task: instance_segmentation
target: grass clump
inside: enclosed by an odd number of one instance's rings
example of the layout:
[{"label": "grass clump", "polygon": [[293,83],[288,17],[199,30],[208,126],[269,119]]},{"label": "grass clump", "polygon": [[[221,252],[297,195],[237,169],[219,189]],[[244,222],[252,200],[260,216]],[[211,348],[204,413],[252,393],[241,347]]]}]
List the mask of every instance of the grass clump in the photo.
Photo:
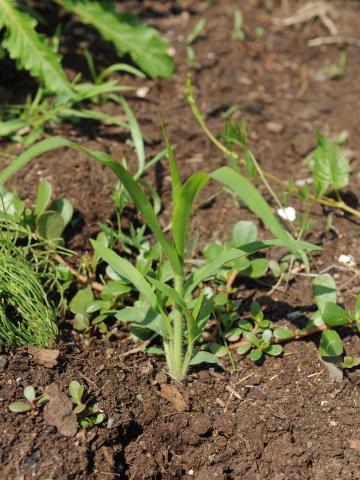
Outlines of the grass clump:
[{"label": "grass clump", "polygon": [[21,345],[30,344],[38,347],[51,346],[55,341],[57,330],[54,320],[56,315],[50,305],[44,290],[29,262],[19,254],[15,256],[8,251],[1,244],[0,249],[0,344],[15,345]]}]

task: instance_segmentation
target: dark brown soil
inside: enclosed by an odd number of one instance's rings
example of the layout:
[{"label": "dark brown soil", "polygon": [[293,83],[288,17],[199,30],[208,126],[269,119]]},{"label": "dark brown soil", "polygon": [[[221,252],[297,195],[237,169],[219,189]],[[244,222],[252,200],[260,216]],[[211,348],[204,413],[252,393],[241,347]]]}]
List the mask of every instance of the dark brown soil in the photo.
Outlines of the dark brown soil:
[{"label": "dark brown soil", "polygon": [[[192,373],[182,386],[171,382],[162,372],[164,360],[139,354],[122,357],[121,353],[134,347],[129,338],[108,342],[97,340],[86,346],[63,329],[59,346],[61,354],[57,367],[46,368],[34,363],[24,348],[2,352],[0,358],[0,406],[1,412],[0,479],[181,479],[350,479],[360,479],[359,370],[348,373],[342,383],[332,383],[316,352],[316,338],[287,345],[282,358],[267,358],[261,367],[237,357],[237,372],[200,370]],[[215,0],[208,10],[202,12],[197,1],[131,1],[123,3],[160,29],[176,49],[177,73],[172,80],[143,81],[122,77],[123,84],[147,85],[150,89],[147,98],[128,97],[148,140],[148,155],[157,153],[163,147],[156,114],[160,112],[166,123],[184,177],[199,169],[208,171],[224,163],[223,158],[197,127],[183,97],[184,78],[188,72],[184,39],[200,17],[206,19],[206,33],[193,45],[201,68],[193,71],[194,86],[209,125],[216,134],[223,130],[223,113],[233,105],[248,119],[252,147],[263,168],[283,178],[305,179],[309,173],[301,161],[315,144],[313,132],[318,129],[329,135],[345,130],[350,134],[348,146],[353,152],[350,192],[357,198],[360,184],[358,156],[360,145],[360,127],[358,111],[360,63],[358,47],[347,47],[348,65],[345,78],[320,81],[317,73],[324,65],[338,62],[339,46],[308,47],[307,40],[329,34],[319,19],[286,29],[275,27],[270,19],[293,13],[302,2],[250,1],[241,3],[247,39],[244,43],[232,42],[233,13],[239,2]],[[68,243],[79,255],[89,249],[88,238],[97,231],[97,222],[109,219],[113,212],[111,194],[114,178],[111,173],[74,152],[65,150],[45,155],[20,172],[9,182],[25,198],[33,199],[35,186],[41,177],[53,183],[55,194],[69,196],[78,211],[79,227]],[[36,417],[8,412],[9,403],[20,398],[23,387],[30,384],[41,390],[54,381],[66,392],[71,379],[81,381],[93,393],[107,416],[107,424],[81,431],[73,438],[64,437],[45,423],[42,409]],[[313,259],[312,270],[317,271],[335,264],[340,253],[352,254],[357,261],[360,242],[359,222],[350,217],[336,214],[333,221],[340,235],[323,234],[326,216],[319,207],[314,216],[316,223],[308,239],[321,242],[325,250]],[[238,285],[243,299],[256,295],[267,308],[267,319],[284,322],[290,311],[311,308],[312,302],[309,278],[299,276],[286,293],[278,290],[270,297],[256,286]],[[198,211],[192,226],[200,232],[203,244],[213,238],[227,239],[234,221],[252,217],[229,196],[221,193],[209,207]],[[116,160],[131,154],[124,144],[124,136],[114,128],[61,126],[52,131],[97,150],[108,150]],[[358,38],[360,7],[357,1],[329,1],[337,11],[335,21],[341,35]],[[339,301],[351,307],[359,290],[358,276],[334,269],[341,291]],[[150,176],[157,185],[164,204],[163,225],[168,219],[169,180],[167,167],[164,161]],[[180,412],[159,394],[162,383],[174,384],[187,401],[187,410]],[[348,355],[359,355],[360,342],[357,337],[349,336],[344,340]],[[265,35],[258,39],[254,33],[257,26],[264,27]],[[122,115],[115,107],[105,107],[112,113]],[[217,189],[213,184],[204,195],[212,194]],[[105,62],[103,50],[96,61]]]}]

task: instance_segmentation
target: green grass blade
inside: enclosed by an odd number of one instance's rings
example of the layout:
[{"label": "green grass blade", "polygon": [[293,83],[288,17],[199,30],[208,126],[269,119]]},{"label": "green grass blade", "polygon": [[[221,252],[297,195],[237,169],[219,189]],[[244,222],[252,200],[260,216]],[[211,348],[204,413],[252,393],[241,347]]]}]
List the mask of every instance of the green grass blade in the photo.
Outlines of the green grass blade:
[{"label": "green grass blade", "polygon": [[183,269],[174,246],[166,237],[161,229],[154,211],[144,192],[130,174],[124,167],[110,159],[106,159],[104,154],[102,156],[102,163],[110,167],[121,181],[131,197],[133,201],[144,217],[149,227],[161,245],[164,251],[167,256],[175,274],[182,275]]},{"label": "green grass blade", "polygon": [[296,251],[298,248],[291,237],[287,234],[272,212],[268,204],[259,191],[243,176],[229,167],[222,167],[211,173],[210,177],[220,182],[237,194],[250,210],[254,212],[264,223],[274,235],[282,241],[284,245],[288,247],[290,251]]},{"label": "green grass blade", "polygon": [[42,154],[55,149],[70,145],[70,142],[64,138],[60,137],[54,137],[39,142],[32,146],[17,157],[13,162],[0,172],[0,184],[5,182],[13,175],[22,168],[34,158]]},{"label": "green grass blade", "polygon": [[91,240],[91,243],[97,255],[110,265],[113,270],[128,279],[136,288],[141,293],[142,293],[150,304],[152,308],[156,308],[157,300],[155,295],[149,283],[141,273],[127,260],[118,255],[110,249],[104,246],[99,242],[95,240]]},{"label": "green grass blade", "polygon": [[174,242],[178,253],[180,257],[184,256],[186,236],[190,216],[193,203],[197,196],[207,183],[209,179],[208,175],[200,173],[193,175],[186,181],[179,194],[176,202],[174,206],[172,221],[172,226]]},{"label": "green grass blade", "polygon": [[166,146],[166,150],[169,163],[169,167],[171,176],[172,184],[172,196],[173,208],[176,203],[181,190],[183,186],[180,173],[174,153],[172,146],[169,141],[165,127],[160,117],[162,131]]},{"label": "green grass blade", "polygon": [[126,100],[122,97],[118,97],[118,101],[121,105],[127,116],[131,134],[134,145],[137,155],[138,161],[138,165],[137,174],[140,175],[144,171],[145,165],[145,153],[143,137],[138,123],[132,110]]}]

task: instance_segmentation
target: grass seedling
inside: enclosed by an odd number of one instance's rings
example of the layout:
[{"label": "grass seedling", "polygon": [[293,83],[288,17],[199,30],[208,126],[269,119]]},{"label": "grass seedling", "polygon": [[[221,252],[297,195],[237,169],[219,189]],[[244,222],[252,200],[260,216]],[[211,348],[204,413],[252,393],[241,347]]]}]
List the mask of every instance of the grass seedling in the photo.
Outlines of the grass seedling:
[{"label": "grass seedling", "polygon": [[[170,239],[163,233],[156,214],[139,181],[133,178],[123,165],[113,161],[110,156],[102,152],[95,152],[60,137],[40,141],[15,160],[0,176],[0,181],[6,179],[30,160],[43,152],[61,147],[69,147],[82,152],[114,171],[145,220],[160,246],[162,254],[162,261],[172,273],[173,284],[169,285],[161,276],[145,275],[127,260],[121,257],[98,241],[92,241],[96,254],[111,266],[112,270],[132,284],[140,294],[139,301],[130,310],[124,309],[129,321],[138,321],[143,326],[153,330],[162,337],[164,350],[170,374],[177,379],[184,378],[190,365],[206,361],[217,361],[216,357],[208,352],[195,350],[195,342],[201,335],[211,312],[211,304],[205,296],[205,290],[201,287],[204,281],[212,277],[227,263],[250,255],[261,249],[281,245],[293,252],[318,248],[305,242],[297,241],[285,232],[259,191],[245,178],[239,173],[228,167],[223,167],[209,174],[197,173],[183,182],[171,147],[167,141],[167,147],[172,184],[172,238]],[[187,272],[185,268],[185,246],[191,212],[195,199],[211,178],[233,192],[258,216],[277,238],[275,240],[250,242],[238,248],[227,249],[211,263],[193,272]],[[193,291],[199,291],[198,295],[193,299]],[[184,343],[187,349],[183,353]]]},{"label": "grass seedling", "polygon": [[232,34],[232,39],[238,41],[243,42],[245,39],[245,33],[243,30],[243,17],[242,13],[238,8],[234,13],[234,28]]},{"label": "grass seedling", "polygon": [[[193,292],[207,279],[215,275],[222,266],[234,260],[244,258],[262,248],[280,244],[289,246],[290,249],[311,248],[308,244],[295,242],[283,230],[271,212],[269,207],[256,189],[241,175],[226,166],[210,174],[196,173],[183,183],[172,151],[168,143],[168,154],[172,183],[172,240],[168,239],[162,231],[155,213],[144,192],[124,167],[110,160],[103,160],[117,175],[146,221],[161,246],[164,258],[172,272],[173,285],[166,283],[158,276],[144,275],[127,260],[96,241],[91,242],[98,256],[111,266],[112,270],[132,283],[140,293],[139,301],[132,307],[119,312],[118,319],[136,321],[162,336],[164,350],[170,375],[179,380],[185,377],[190,365],[203,362],[218,362],[217,357],[208,352],[202,351],[196,352],[195,343],[204,330],[212,308],[211,301],[205,297],[205,290],[201,289],[200,294],[193,299]],[[239,248],[230,248],[222,252],[210,263],[187,275],[184,262],[187,231],[192,207],[198,195],[210,179],[216,180],[235,191],[255,213],[259,215],[270,229],[278,236],[279,240],[264,242],[246,242]]]}]

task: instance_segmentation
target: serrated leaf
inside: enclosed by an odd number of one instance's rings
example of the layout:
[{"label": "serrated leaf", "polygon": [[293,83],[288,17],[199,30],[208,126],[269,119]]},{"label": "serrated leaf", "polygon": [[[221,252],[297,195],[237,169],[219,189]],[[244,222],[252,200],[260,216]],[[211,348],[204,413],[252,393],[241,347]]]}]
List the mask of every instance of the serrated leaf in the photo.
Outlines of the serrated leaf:
[{"label": "serrated leaf", "polygon": [[36,32],[36,20],[25,12],[19,9],[15,0],[0,0],[0,29],[6,28],[4,39],[1,45],[8,51],[11,58],[16,59],[18,67],[26,69],[33,76],[38,78],[48,91],[54,93],[72,95],[73,91],[61,66],[61,56],[55,52],[45,36]]},{"label": "serrated leaf", "polygon": [[13,412],[18,413],[22,413],[31,410],[31,404],[26,402],[18,401],[16,402],[14,402],[9,405],[9,409]]},{"label": "serrated leaf", "polygon": [[326,330],[322,333],[319,348],[319,354],[324,357],[329,356],[334,357],[340,356],[343,352],[343,346],[342,341],[338,333],[334,330]]},{"label": "serrated leaf", "polygon": [[117,50],[118,54],[122,56],[128,52],[133,60],[149,75],[153,78],[160,77],[168,77],[172,75],[174,68],[174,63],[172,59],[168,54],[169,45],[159,37],[158,33],[152,28],[139,22],[136,18],[129,15],[115,13],[115,3],[110,1],[104,2],[96,2],[88,0],[77,1],[73,0],[58,0],[65,8],[80,17],[83,23],[91,25],[97,29],[105,39],[112,42]]}]

